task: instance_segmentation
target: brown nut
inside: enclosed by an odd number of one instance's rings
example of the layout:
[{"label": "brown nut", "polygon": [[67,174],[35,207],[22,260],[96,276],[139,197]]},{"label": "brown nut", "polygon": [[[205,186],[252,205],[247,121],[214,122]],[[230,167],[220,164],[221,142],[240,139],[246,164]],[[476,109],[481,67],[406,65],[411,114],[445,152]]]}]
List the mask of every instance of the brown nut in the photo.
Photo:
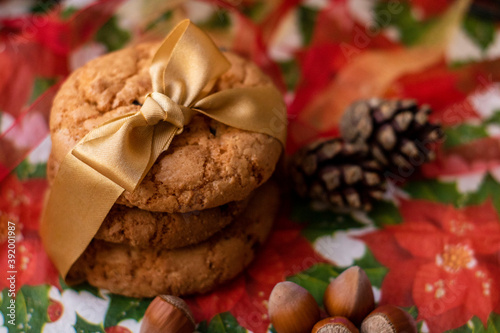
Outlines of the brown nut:
[{"label": "brown nut", "polygon": [[307,290],[292,282],[285,281],[277,284],[271,293],[269,300],[269,318],[275,329],[279,333],[309,333],[314,325],[320,318],[320,310],[318,305],[313,297]]},{"label": "brown nut", "polygon": [[385,305],[379,307],[369,314],[367,318],[362,322],[361,329],[361,333],[416,333],[417,331],[415,321],[411,315],[399,307],[391,305]]},{"label": "brown nut", "polygon": [[181,299],[177,297],[168,295],[162,295],[156,297],[147,308],[141,326],[140,333],[192,333],[196,327],[193,315],[187,304]]},{"label": "brown nut", "polygon": [[354,325],[354,324],[344,317],[329,317],[318,322],[313,328],[312,333],[359,333],[359,331]]},{"label": "brown nut", "polygon": [[334,280],[330,283],[325,292],[324,299],[324,303],[326,310],[330,316],[342,316],[347,318],[357,326],[359,326],[363,320],[375,307],[374,297],[371,284],[365,272],[359,266],[353,266],[342,273]]}]

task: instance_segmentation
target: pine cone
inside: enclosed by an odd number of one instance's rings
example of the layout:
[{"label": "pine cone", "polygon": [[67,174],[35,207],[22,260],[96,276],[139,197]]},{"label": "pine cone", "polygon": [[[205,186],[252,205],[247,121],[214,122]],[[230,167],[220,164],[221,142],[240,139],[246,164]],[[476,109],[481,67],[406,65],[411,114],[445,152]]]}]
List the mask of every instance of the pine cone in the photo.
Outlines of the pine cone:
[{"label": "pine cone", "polygon": [[379,165],[375,160],[366,159],[367,151],[366,146],[355,146],[344,142],[340,137],[323,141],[319,141],[302,148],[292,157],[291,166],[291,173],[297,193],[301,196],[327,203],[334,207],[346,207],[369,210],[373,199],[380,199],[384,194],[386,184]]},{"label": "pine cone", "polygon": [[435,157],[435,153],[429,148],[429,144],[436,143],[442,136],[441,126],[428,123],[428,116],[431,110],[428,106],[418,106],[414,100],[391,100],[372,99],[354,102],[345,112],[340,123],[340,131],[345,140],[356,145],[368,145],[370,154],[391,172],[400,168],[404,170],[412,170]]}]

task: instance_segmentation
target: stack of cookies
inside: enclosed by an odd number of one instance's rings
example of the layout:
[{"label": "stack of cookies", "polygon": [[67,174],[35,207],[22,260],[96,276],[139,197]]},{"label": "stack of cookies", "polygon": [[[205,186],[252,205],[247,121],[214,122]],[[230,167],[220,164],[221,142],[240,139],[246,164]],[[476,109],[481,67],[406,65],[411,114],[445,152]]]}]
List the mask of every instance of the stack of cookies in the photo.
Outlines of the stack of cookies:
[{"label": "stack of cookies", "polygon": [[[114,293],[136,297],[150,297],[160,294],[184,295],[208,291],[236,276],[251,262],[259,245],[267,238],[278,209],[279,192],[270,180],[282,150],[280,141],[266,135],[232,128],[200,114],[193,117],[180,135],[176,136],[167,151],[160,156],[134,192],[125,191],[112,208],[91,243],[71,269],[67,279],[74,283],[86,281],[95,286],[107,289]],[[109,54],[94,60],[74,72],[63,85],[54,101],[50,122],[52,153],[47,167],[49,182],[53,181],[63,158],[88,132],[110,119],[139,111],[147,93],[152,91],[149,66],[159,43],[146,43]],[[233,66],[215,83],[214,92],[230,88],[272,85],[271,81],[252,63],[231,53],[224,54]]]}]

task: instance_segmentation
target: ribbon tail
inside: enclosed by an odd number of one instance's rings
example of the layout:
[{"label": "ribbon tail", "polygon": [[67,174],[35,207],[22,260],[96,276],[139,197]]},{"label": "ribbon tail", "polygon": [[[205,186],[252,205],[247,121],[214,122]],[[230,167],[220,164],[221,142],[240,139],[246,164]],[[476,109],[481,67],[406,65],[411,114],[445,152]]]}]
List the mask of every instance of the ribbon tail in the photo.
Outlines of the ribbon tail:
[{"label": "ribbon tail", "polygon": [[[85,250],[98,230],[108,212],[124,189],[112,181],[108,179],[69,153],[64,160],[52,187],[42,217],[40,233],[45,249],[64,279],[65,279],[71,267]],[[60,255],[63,250],[65,255]]]}]

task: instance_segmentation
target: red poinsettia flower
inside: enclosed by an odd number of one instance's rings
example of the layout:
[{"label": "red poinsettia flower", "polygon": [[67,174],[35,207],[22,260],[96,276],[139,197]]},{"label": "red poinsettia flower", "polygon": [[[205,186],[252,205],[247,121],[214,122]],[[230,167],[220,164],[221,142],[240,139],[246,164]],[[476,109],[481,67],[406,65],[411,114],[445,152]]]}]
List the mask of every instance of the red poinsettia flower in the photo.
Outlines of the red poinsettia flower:
[{"label": "red poinsettia flower", "polygon": [[210,320],[215,314],[230,311],[240,325],[255,333],[263,333],[267,332],[269,325],[267,302],[274,286],[279,282],[285,280],[287,276],[293,275],[306,269],[318,262],[325,262],[313,249],[308,241],[302,237],[298,226],[283,218],[278,223],[266,245],[258,254],[251,266],[235,280],[211,293],[186,300],[193,312],[197,321]]},{"label": "red poinsettia flower", "polygon": [[0,93],[3,97],[0,101],[0,109],[14,116],[18,116],[28,101],[35,77],[58,77],[67,75],[69,71],[69,60],[70,52],[87,42],[94,34],[112,15],[123,0],[99,0],[75,13],[67,20],[61,19],[61,8],[58,6],[44,15],[32,14],[14,18],[6,18],[0,19],[0,44],[4,49],[0,56],[0,61],[4,64],[5,72],[0,78]]},{"label": "red poinsettia flower", "polygon": [[[47,283],[54,285],[58,285],[58,274],[54,266],[43,248],[41,240],[37,233],[33,232],[29,232],[16,237],[15,248],[16,252],[15,265],[12,270],[16,272],[16,289],[20,288],[24,285],[37,285]],[[7,279],[12,274],[6,265],[2,265],[3,269],[0,273],[0,289],[7,287],[9,282]],[[7,263],[8,255],[8,243],[0,244],[0,259],[3,263]]]},{"label": "red poinsettia flower", "polygon": [[[41,213],[45,191],[48,186],[46,179],[37,178],[29,179],[24,181],[20,181],[15,174],[11,174],[0,182],[0,196],[3,200],[0,200],[0,213],[6,217],[10,222],[15,222],[19,231],[33,231],[38,230],[39,224],[39,218]],[[0,239],[0,242],[4,240]]]},{"label": "red poinsettia flower", "polygon": [[48,133],[48,126],[42,124],[31,133],[27,142],[20,142],[20,137],[15,135],[37,123],[34,119],[39,118],[47,123],[51,102],[57,88],[53,89],[42,96],[26,110],[32,91],[33,84],[36,77],[52,78],[61,78],[69,74],[69,62],[71,53],[90,39],[94,34],[113,14],[116,9],[124,0],[99,0],[76,12],[67,20],[61,19],[61,10],[59,6],[43,15],[36,14],[26,15],[20,17],[0,19],[0,61],[3,71],[0,77],[0,111],[5,112],[16,118],[14,125],[0,136],[0,147],[4,149],[4,154],[0,155],[0,181],[4,178],[27,154],[43,140]]},{"label": "red poinsettia flower", "polygon": [[417,306],[420,320],[425,320],[431,332],[440,332],[462,326],[473,316],[479,317],[485,325],[489,315],[500,304],[500,270],[498,266],[500,251],[500,223],[497,213],[490,201],[481,205],[458,209],[448,205],[415,200],[402,202],[401,211],[404,221],[401,225],[389,227],[361,237],[371,249],[377,259],[390,270],[383,282],[381,303],[390,303],[401,306]]},{"label": "red poinsettia flower", "polygon": [[14,173],[0,183],[0,220],[2,231],[0,241],[0,262],[5,263],[3,267],[7,268],[6,264],[8,259],[7,226],[8,222],[15,222],[15,269],[5,269],[0,272],[0,288],[7,287],[9,271],[17,271],[16,287],[20,288],[24,284],[34,285],[44,283],[58,284],[58,274],[44,250],[38,233],[39,221],[43,203],[43,198],[48,182],[44,179],[32,179],[24,181],[19,181]]}]

